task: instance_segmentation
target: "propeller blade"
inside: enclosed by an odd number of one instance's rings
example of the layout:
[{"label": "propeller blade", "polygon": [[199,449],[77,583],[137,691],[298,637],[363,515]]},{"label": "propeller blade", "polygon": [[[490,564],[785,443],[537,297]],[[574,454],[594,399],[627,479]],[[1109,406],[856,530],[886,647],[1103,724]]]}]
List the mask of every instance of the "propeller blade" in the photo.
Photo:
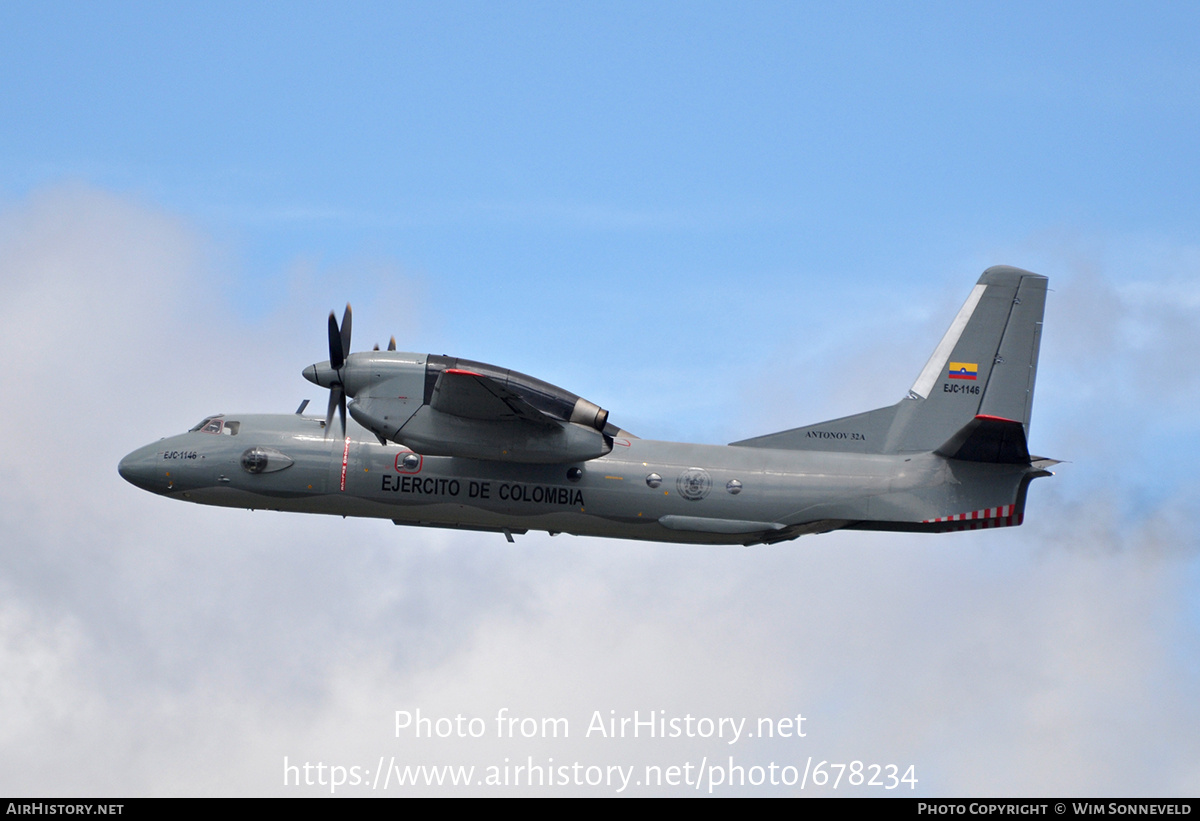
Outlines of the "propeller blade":
[{"label": "propeller blade", "polygon": [[338,411],[341,424],[342,437],[346,435],[346,423],[347,407],[345,391],[342,380],[344,376],[341,372],[350,350],[352,315],[349,302],[345,310],[340,329],[334,311],[329,312],[328,330],[330,365],[333,370],[338,372],[336,381],[332,382],[325,420],[325,437],[328,437],[333,418],[335,407]]},{"label": "propeller blade", "polygon": [[329,342],[330,366],[335,370],[339,370],[343,367],[345,359],[341,333],[339,331],[335,313],[331,311],[329,317],[328,334]]},{"label": "propeller blade", "polygon": [[345,434],[345,421],[346,405],[344,392],[340,385],[336,384],[330,390],[330,394],[324,428],[325,438],[328,438],[329,431],[332,423],[335,408],[339,409],[342,425],[342,429],[343,437]]},{"label": "propeller blade", "polygon": [[351,336],[352,318],[351,305],[347,303],[344,313],[340,332],[343,355],[345,356],[349,355],[351,348]]}]

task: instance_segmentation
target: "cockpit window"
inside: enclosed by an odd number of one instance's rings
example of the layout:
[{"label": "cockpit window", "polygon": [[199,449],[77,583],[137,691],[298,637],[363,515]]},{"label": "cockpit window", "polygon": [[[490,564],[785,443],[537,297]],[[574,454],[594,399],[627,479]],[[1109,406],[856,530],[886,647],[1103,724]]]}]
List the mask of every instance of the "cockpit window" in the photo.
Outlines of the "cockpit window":
[{"label": "cockpit window", "polygon": [[240,427],[240,422],[236,421],[225,421],[222,416],[214,416],[205,418],[188,432],[201,432],[214,434],[237,435]]}]

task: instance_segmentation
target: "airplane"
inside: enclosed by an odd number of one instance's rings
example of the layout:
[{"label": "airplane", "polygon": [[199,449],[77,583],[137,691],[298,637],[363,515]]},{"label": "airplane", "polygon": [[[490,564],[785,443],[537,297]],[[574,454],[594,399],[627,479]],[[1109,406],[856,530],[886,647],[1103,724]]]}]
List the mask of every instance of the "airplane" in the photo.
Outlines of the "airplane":
[{"label": "airplane", "polygon": [[[179,500],[228,507],[390,519],[396,524],[493,532],[507,537],[534,531],[681,543],[763,545],[836,530],[946,532],[1017,526],[1024,520],[1028,484],[1058,461],[1030,456],[1027,443],[1048,278],[1005,265],[985,270],[906,396],[892,406],[718,446],[639,439],[610,421],[608,411],[566,390],[518,372],[466,359],[396,351],[394,336],[386,351],[350,352],[352,314],[348,304],[340,325],[331,311],[328,326],[329,360],[306,367],[303,377],[330,392],[325,418],[303,415],[308,399],[292,415],[222,414],[206,417],[190,431],[138,448],[119,462],[119,474],[138,488]],[[330,437],[336,409],[342,435]]]}]

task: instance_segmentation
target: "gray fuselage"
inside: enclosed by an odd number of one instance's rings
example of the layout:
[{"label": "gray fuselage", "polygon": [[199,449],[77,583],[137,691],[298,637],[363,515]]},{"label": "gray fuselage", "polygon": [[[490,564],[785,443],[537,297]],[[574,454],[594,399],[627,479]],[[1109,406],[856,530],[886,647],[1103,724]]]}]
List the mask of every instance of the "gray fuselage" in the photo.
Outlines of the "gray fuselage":
[{"label": "gray fuselage", "polygon": [[737,544],[772,542],[845,527],[925,531],[963,529],[933,522],[929,510],[960,511],[1011,505],[1027,481],[1026,467],[959,462],[933,454],[859,454],[686,444],[617,437],[608,456],[569,464],[523,464],[440,456],[419,456],[403,446],[381,444],[352,422],[347,438],[326,437],[322,419],[291,414],[217,416],[219,432],[192,431],[137,449],[120,462],[120,475],[146,490],[182,500],[219,506],[392,519],[395,523],[520,533],[529,530],[684,543]]}]

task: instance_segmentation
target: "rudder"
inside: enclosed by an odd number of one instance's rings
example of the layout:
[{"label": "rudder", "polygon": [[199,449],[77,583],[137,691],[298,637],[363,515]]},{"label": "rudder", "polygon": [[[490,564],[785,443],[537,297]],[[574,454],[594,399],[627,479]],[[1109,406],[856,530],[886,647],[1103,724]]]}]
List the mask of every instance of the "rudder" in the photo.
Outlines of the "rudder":
[{"label": "rudder", "polygon": [[912,387],[908,398],[900,403],[885,446],[885,452],[933,451],[944,444],[947,438],[979,416],[1020,422],[1027,437],[1030,417],[1048,278],[1009,266],[993,266],[983,273],[968,299]]}]

